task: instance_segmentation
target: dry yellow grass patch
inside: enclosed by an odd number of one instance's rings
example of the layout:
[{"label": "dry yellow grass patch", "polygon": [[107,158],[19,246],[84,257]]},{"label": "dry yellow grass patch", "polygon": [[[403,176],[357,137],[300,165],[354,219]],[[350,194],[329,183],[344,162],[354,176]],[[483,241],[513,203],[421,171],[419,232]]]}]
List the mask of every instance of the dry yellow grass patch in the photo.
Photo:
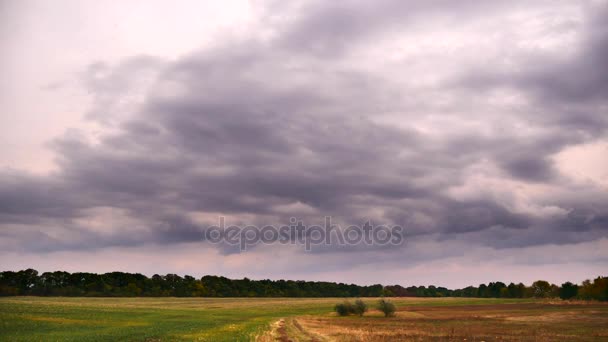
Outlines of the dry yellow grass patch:
[{"label": "dry yellow grass patch", "polygon": [[608,305],[595,303],[583,305],[560,305],[553,303],[529,303],[527,304],[509,304],[437,306],[422,306],[400,307],[395,317],[388,318],[380,317],[379,313],[372,312],[364,317],[340,317],[333,315],[297,318],[303,329],[333,341],[488,341],[595,341],[605,339],[608,335]]}]

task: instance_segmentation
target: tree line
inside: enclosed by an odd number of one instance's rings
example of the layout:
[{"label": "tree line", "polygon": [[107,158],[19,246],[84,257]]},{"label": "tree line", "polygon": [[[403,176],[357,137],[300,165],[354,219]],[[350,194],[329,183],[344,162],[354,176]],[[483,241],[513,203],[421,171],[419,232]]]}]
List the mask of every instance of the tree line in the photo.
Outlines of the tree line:
[{"label": "tree line", "polygon": [[535,281],[531,286],[527,286],[522,283],[511,283],[507,285],[502,282],[491,282],[487,284],[481,284],[477,287],[473,286],[469,286],[465,288],[452,290],[443,287],[427,286],[413,286],[405,288],[399,285],[387,286],[384,288],[386,296],[405,297],[467,297],[490,298],[551,298],[593,300],[608,301],[608,277],[603,277],[599,276],[593,280],[584,280],[581,285],[570,282],[566,282],[559,286],[555,285],[543,280]]},{"label": "tree line", "polygon": [[139,296],[160,297],[164,296],[187,297],[377,297],[383,294],[383,285],[361,286],[341,283],[282,280],[269,280],[229,279],[225,277],[208,275],[198,279],[188,275],[182,277],[176,274],[160,275],[156,274],[150,277],[137,273],[113,272],[102,274],[80,272],[72,273],[62,271],[39,273],[33,268],[16,272],[8,271],[0,273],[0,295],[77,296],[114,296],[118,297]]},{"label": "tree line", "polygon": [[383,286],[379,284],[366,286],[342,283],[283,280],[271,280],[229,279],[225,277],[208,275],[198,279],[188,275],[182,277],[176,274],[146,276],[138,273],[113,272],[101,274],[82,272],[72,273],[61,271],[39,273],[32,268],[16,272],[10,271],[0,272],[0,295],[5,296],[30,295],[41,296],[107,296],[122,297],[137,296],[160,297],[166,296],[185,297],[381,297],[471,297],[494,298],[554,298],[608,301],[608,277],[599,277],[593,280],[586,280],[579,285],[568,282],[558,286],[543,280],[536,281],[530,287],[522,284],[496,282],[452,290],[444,287],[428,286],[418,286],[403,287],[399,285]]}]

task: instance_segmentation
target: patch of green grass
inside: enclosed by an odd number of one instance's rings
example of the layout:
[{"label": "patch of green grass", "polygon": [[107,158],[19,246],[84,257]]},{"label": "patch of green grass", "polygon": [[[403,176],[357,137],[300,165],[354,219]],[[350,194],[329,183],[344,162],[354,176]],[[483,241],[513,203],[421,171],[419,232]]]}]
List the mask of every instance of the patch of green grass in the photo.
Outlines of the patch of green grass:
[{"label": "patch of green grass", "polygon": [[317,314],[331,311],[331,303],[336,301],[308,299],[297,300],[275,299],[236,299],[180,298],[58,298],[17,297],[0,299],[0,341],[146,341],[171,340],[230,341],[249,340],[266,329],[269,323],[281,317],[303,314]]}]

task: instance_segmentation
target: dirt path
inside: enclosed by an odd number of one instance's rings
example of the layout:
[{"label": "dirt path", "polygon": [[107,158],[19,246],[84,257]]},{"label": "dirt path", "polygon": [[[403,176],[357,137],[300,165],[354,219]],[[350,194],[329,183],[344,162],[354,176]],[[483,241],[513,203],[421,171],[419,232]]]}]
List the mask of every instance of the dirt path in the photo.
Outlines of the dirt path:
[{"label": "dirt path", "polygon": [[289,338],[287,332],[287,330],[285,326],[285,320],[281,318],[278,322],[278,327],[276,331],[277,333],[277,337],[276,335],[275,340],[283,342],[295,342]]},{"label": "dirt path", "polygon": [[292,321],[293,326],[298,330],[300,334],[306,338],[306,339],[301,341],[316,342],[322,342],[322,340],[317,336],[316,336],[310,332],[306,331],[296,319],[294,318]]},{"label": "dirt path", "polygon": [[290,318],[286,319],[282,318],[272,324],[269,332],[256,339],[257,342],[274,342],[278,341],[283,342],[326,342],[327,340],[305,330],[299,322],[294,318]]}]

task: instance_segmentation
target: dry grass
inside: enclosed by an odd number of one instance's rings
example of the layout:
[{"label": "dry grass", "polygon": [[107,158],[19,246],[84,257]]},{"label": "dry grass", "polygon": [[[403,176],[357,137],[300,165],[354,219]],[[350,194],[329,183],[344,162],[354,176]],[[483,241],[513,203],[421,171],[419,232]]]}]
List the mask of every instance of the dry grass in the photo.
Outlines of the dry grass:
[{"label": "dry grass", "polygon": [[383,318],[379,312],[372,311],[365,317],[308,316],[297,319],[303,329],[332,341],[589,341],[608,340],[608,305],[595,303],[577,304],[541,302],[543,303],[527,303],[484,305],[424,306],[400,306],[394,318]]}]

